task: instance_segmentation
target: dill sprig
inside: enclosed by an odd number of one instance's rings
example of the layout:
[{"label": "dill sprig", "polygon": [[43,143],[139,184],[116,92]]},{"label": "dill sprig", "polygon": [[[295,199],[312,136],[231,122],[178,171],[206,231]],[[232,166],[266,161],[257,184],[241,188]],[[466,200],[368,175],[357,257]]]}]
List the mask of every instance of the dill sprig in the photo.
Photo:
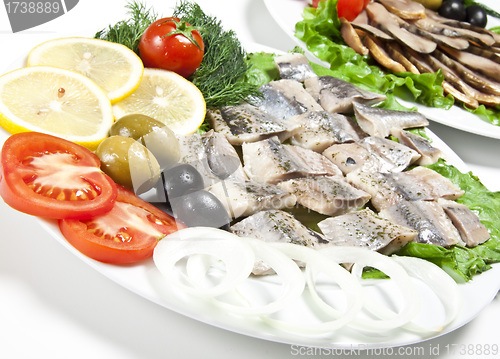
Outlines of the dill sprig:
[{"label": "dill sprig", "polygon": [[128,10],[127,13],[130,17],[126,20],[120,21],[114,25],[110,25],[107,29],[103,29],[97,32],[94,37],[100,39],[122,44],[133,50],[137,54],[139,54],[138,47],[141,36],[149,25],[158,19],[157,13],[151,8],[146,8],[145,4],[134,1],[129,3],[125,6]]},{"label": "dill sprig", "polygon": [[220,22],[215,17],[205,14],[198,4],[182,0],[174,9],[173,16],[178,17],[199,29],[205,45],[205,51],[202,63],[190,79],[200,90],[203,94],[208,107],[215,107],[239,104],[250,96],[259,96],[258,87],[244,81],[244,76],[251,66],[245,61],[246,54],[234,32],[224,30]]}]

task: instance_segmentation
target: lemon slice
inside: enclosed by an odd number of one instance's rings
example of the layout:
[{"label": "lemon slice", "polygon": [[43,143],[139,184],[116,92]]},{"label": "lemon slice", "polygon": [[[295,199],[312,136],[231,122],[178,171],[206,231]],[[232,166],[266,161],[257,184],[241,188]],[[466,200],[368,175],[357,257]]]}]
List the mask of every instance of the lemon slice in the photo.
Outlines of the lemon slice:
[{"label": "lemon slice", "polygon": [[81,73],[96,82],[106,93],[111,102],[116,102],[130,95],[138,87],[142,77],[144,68],[142,61],[133,51],[123,45],[102,40],[89,38],[75,38],[63,38],[47,41],[33,48],[28,56],[28,66],[40,65],[53,66]]},{"label": "lemon slice", "polygon": [[112,106],[116,119],[129,114],[143,114],[151,117],[165,124],[178,136],[193,133],[201,124],[205,118],[206,108],[204,97],[198,88],[192,83],[174,72],[157,69],[145,68],[143,78],[137,90],[128,97]]},{"label": "lemon slice", "polygon": [[106,137],[114,120],[112,106],[104,91],[90,79],[78,73],[67,70],[46,66],[33,66],[15,70],[0,77],[0,125],[11,133],[34,131],[48,133],[83,145],[92,150]]}]

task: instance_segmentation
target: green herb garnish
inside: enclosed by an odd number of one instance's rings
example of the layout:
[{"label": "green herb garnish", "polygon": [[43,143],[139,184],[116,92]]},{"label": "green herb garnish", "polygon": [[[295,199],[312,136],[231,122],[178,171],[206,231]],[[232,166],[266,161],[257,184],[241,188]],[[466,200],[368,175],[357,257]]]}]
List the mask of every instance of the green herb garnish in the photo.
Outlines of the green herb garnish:
[{"label": "green herb garnish", "polygon": [[197,3],[182,2],[174,8],[173,16],[178,17],[199,29],[205,45],[205,53],[202,63],[191,78],[192,82],[197,86],[204,95],[207,107],[215,107],[239,104],[249,96],[255,96],[259,95],[257,87],[244,81],[244,76],[251,66],[245,62],[246,54],[233,31],[225,31],[220,22],[214,17],[206,15]]},{"label": "green herb garnish", "polygon": [[135,2],[133,2],[126,4],[127,12],[130,17],[126,20],[121,21],[112,26],[110,25],[107,29],[103,29],[97,32],[94,37],[112,42],[123,44],[132,50],[137,54],[139,54],[138,47],[140,39],[143,33],[149,25],[158,19],[158,16],[152,8],[146,8],[145,4]]}]

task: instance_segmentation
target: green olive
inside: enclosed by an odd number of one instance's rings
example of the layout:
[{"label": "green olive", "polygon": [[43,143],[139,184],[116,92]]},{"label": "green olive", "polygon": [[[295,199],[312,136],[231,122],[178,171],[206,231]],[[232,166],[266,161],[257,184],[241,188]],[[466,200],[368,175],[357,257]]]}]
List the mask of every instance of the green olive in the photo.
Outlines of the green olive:
[{"label": "green olive", "polygon": [[144,146],[133,138],[115,135],[107,138],[97,148],[96,153],[101,161],[101,169],[113,179],[117,183],[138,194],[146,192],[150,189],[158,182],[160,174],[160,167],[154,155]]},{"label": "green olive", "polygon": [[440,7],[442,4],[443,0],[415,0],[425,6],[427,8],[431,10],[437,11]]},{"label": "green olive", "polygon": [[162,169],[167,169],[177,164],[180,158],[180,148],[179,143],[173,131],[167,126],[161,122],[154,119],[148,116],[140,114],[130,114],[122,117],[113,124],[110,130],[110,136],[118,135],[132,138],[139,141],[149,149],[155,156]]}]

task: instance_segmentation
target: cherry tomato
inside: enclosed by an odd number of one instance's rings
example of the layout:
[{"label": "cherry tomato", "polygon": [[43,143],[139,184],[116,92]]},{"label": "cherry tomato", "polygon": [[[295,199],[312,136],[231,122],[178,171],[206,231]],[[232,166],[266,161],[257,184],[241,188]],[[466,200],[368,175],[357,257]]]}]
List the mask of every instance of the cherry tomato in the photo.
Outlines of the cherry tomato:
[{"label": "cherry tomato", "polygon": [[[337,10],[338,18],[344,17],[347,21],[353,21],[361,12],[368,4],[372,0],[338,0],[337,5]],[[324,1],[322,0],[312,0],[311,6],[317,9],[319,1]]]},{"label": "cherry tomato", "polygon": [[59,220],[59,226],[62,234],[70,244],[86,256],[99,261],[109,263],[134,263],[151,257],[154,249],[159,240],[183,227],[181,224],[177,224],[174,218],[138,197],[132,192],[118,185],[118,194],[113,210],[101,216],[85,220],[63,219]]},{"label": "cherry tomato", "polygon": [[343,17],[349,21],[353,21],[361,12],[365,6],[365,0],[338,0],[337,5],[337,10],[339,19]]},{"label": "cherry tomato", "polygon": [[191,76],[200,65],[202,61],[204,53],[204,44],[200,33],[187,23],[173,17],[158,19],[148,27],[143,34],[139,43],[139,52],[145,66],[173,71],[185,77]]},{"label": "cherry tomato", "polygon": [[31,215],[58,219],[63,218],[89,218],[103,214],[111,210],[117,195],[117,189],[114,181],[100,170],[100,162],[97,156],[84,147],[63,139],[50,135],[34,132],[25,132],[10,136],[4,143],[1,154],[0,169],[0,195],[6,203],[15,209]]}]

